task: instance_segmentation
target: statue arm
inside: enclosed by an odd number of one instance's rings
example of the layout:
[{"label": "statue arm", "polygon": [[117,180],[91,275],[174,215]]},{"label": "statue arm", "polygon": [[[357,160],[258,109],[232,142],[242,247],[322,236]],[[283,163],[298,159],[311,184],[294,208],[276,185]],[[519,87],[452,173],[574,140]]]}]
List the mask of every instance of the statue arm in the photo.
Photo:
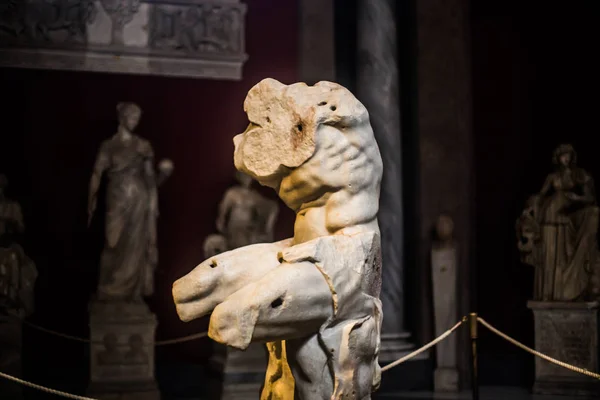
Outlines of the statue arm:
[{"label": "statue arm", "polygon": [[173,171],[174,167],[172,161],[167,159],[163,159],[159,164],[158,169],[159,172],[157,177],[156,178],[156,186],[159,187],[170,177]]},{"label": "statue arm", "polygon": [[269,272],[278,267],[281,263],[277,254],[292,245],[293,237],[279,242],[246,246],[217,255],[206,260],[173,284],[173,295],[179,317],[184,321],[189,321],[211,313],[216,306],[223,302],[230,296],[248,284],[257,281],[262,278]]},{"label": "statue arm", "polygon": [[15,224],[16,228],[19,233],[23,233],[25,230],[24,220],[21,206],[17,203],[16,203],[14,219]]},{"label": "statue arm", "polygon": [[549,174],[546,179],[543,185],[541,191],[540,189],[539,195],[542,197],[546,196],[550,191],[552,188],[553,174]]},{"label": "statue arm", "polygon": [[243,350],[247,348],[251,342],[268,342],[305,337],[316,332],[329,319],[333,317],[334,310],[331,290],[319,269],[310,261],[295,263],[283,263],[266,274],[260,279],[235,292],[215,308],[211,316],[209,328],[209,337],[218,342]]},{"label": "statue arm", "polygon": [[89,185],[88,208],[88,226],[91,222],[91,220],[96,208],[97,202],[97,194],[100,184],[103,173],[108,168],[109,162],[108,156],[103,144],[98,153],[94,166],[92,174]]}]

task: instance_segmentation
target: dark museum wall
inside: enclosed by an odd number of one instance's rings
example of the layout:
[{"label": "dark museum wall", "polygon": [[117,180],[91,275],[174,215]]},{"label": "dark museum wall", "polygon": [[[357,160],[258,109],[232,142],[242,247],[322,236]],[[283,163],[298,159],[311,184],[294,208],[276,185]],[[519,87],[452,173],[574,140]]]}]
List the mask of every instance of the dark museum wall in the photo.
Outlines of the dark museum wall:
[{"label": "dark museum wall", "polygon": [[[250,0],[248,4],[246,42],[249,59],[244,67],[243,80],[238,82],[67,72],[2,70],[1,78],[4,101],[2,112],[4,121],[0,154],[0,171],[6,173],[10,181],[9,195],[22,203],[27,229],[24,241],[25,250],[36,262],[39,274],[36,290],[36,312],[30,320],[36,324],[75,336],[88,337],[87,302],[94,291],[99,257],[103,242],[102,218],[96,218],[89,231],[86,224],[88,182],[100,142],[116,132],[116,104],[120,101],[136,101],[144,111],[138,133],[153,144],[157,160],[170,157],[176,166],[173,175],[160,189],[159,248],[159,269],[156,275],[155,294],[149,303],[159,318],[158,341],[205,331],[207,320],[183,324],[176,315],[171,296],[171,283],[202,261],[202,242],[207,235],[214,232],[217,205],[226,189],[233,184],[233,136],[245,129],[247,122],[243,109],[243,101],[248,90],[261,79],[269,76],[290,84],[297,79],[298,54],[297,35],[298,1]],[[25,373],[32,381],[60,389],[82,390],[71,386],[87,381],[86,345],[32,330],[25,329]],[[203,364],[211,352],[209,339],[190,342],[157,349],[157,362]],[[282,206],[276,234],[278,238],[289,237],[293,231],[293,213]]]},{"label": "dark museum wall", "polygon": [[[564,142],[573,144],[578,152],[579,164],[600,180],[600,161],[598,154],[597,94],[600,90],[600,63],[595,50],[600,33],[600,2],[592,0],[549,3],[551,2],[494,1],[472,2],[472,39],[474,127],[476,178],[477,237],[476,250],[477,298],[478,312],[496,327],[528,345],[533,345],[533,317],[525,305],[533,290],[533,269],[521,264],[516,248],[515,223],[527,197],[540,189],[546,176],[552,170],[551,155],[556,145]],[[530,385],[533,379],[533,357],[487,332],[482,332],[480,348],[481,384],[501,384]]]}]

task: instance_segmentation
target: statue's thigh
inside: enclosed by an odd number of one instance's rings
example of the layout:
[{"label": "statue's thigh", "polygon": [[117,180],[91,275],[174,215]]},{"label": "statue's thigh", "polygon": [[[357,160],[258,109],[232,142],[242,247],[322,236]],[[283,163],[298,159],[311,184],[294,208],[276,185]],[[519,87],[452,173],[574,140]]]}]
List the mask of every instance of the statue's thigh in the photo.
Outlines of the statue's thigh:
[{"label": "statue's thigh", "polygon": [[333,386],[332,375],[329,368],[328,359],[319,342],[316,334],[306,338],[286,341],[286,348],[289,365],[295,380],[295,400],[329,400],[333,392]]}]

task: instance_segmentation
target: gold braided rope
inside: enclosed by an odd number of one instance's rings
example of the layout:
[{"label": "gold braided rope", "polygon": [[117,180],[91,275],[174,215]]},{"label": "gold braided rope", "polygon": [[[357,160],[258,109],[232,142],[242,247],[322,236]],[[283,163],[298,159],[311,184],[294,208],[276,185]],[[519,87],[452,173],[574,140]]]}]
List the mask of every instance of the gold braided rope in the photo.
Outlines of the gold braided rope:
[{"label": "gold braided rope", "polygon": [[595,373],[585,369],[573,366],[550,357],[528,347],[519,342],[498,330],[481,318],[479,316],[477,319],[479,323],[480,323],[492,332],[518,347],[530,353],[547,361],[562,367],[578,373],[583,374],[596,379],[600,379],[600,374]]},{"label": "gold braided rope", "polygon": [[[105,342],[99,341],[91,341],[90,339],[84,338],[79,337],[66,334],[56,331],[48,329],[24,320],[19,318],[20,321],[29,326],[37,330],[53,335],[67,339],[77,341],[84,343],[89,343],[102,344]],[[155,346],[160,346],[167,345],[176,344],[199,339],[207,336],[209,332],[201,332],[199,333],[193,334],[183,337],[165,340],[157,341],[153,342]]]},{"label": "gold braided rope", "polygon": [[465,316],[451,328],[437,338],[422,347],[403,357],[398,360],[391,363],[381,368],[381,372],[384,372],[412,358],[420,354],[445,339],[449,336],[465,322],[467,321],[467,317]]},{"label": "gold braided rope", "polygon": [[81,396],[76,395],[65,392],[60,391],[35,384],[13,376],[0,372],[0,377],[4,378],[28,387],[59,396],[76,400],[97,400],[97,399]]}]

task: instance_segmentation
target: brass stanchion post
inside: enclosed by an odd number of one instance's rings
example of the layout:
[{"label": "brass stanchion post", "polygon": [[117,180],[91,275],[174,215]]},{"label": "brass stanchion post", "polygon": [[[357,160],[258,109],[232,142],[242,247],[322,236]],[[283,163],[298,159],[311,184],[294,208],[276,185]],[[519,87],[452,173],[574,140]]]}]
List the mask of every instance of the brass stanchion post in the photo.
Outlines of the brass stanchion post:
[{"label": "brass stanchion post", "polygon": [[477,313],[469,313],[470,336],[471,342],[472,364],[471,368],[472,370],[472,400],[479,400],[478,370],[477,351],[478,326]]}]

